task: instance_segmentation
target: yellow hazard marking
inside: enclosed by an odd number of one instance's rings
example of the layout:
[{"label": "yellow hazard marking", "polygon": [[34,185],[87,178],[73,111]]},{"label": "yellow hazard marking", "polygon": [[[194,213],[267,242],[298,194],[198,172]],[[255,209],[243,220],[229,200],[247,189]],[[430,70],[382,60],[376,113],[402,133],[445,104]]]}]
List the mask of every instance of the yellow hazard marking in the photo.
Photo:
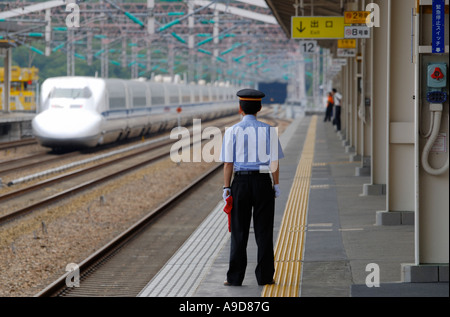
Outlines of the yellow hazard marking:
[{"label": "yellow hazard marking", "polygon": [[278,238],[275,247],[275,271],[274,278],[276,283],[272,285],[266,285],[262,292],[262,297],[298,297],[300,282],[303,256],[306,221],[311,175],[313,162],[316,134],[317,116],[313,116],[310,123],[302,153],[287,202]]}]

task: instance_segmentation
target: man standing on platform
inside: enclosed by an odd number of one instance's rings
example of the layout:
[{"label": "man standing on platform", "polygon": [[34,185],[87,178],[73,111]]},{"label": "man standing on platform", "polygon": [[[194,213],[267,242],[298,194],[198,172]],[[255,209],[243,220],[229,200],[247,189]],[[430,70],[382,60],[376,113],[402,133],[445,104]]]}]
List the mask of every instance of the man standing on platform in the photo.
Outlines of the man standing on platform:
[{"label": "man standing on platform", "polygon": [[342,95],[334,88],[332,89],[333,93],[335,110],[335,117],[332,123],[336,125],[337,132],[341,130],[341,107]]},{"label": "man standing on platform", "polygon": [[[221,159],[224,163],[224,180],[223,197],[225,201],[231,195],[233,202],[231,213],[231,245],[229,267],[224,285],[241,286],[244,279],[247,262],[247,255],[246,251],[253,208],[253,222],[255,237],[258,249],[257,264],[255,272],[258,285],[273,284],[274,265],[273,234],[275,199],[280,195],[279,182],[279,167],[278,160],[284,156],[275,128],[256,119],[256,115],[261,109],[261,101],[265,94],[257,90],[251,89],[243,89],[238,92],[239,102],[239,111],[243,116],[243,120],[227,130],[225,134],[222,148]],[[234,177],[231,185],[231,181],[234,171]]]}]

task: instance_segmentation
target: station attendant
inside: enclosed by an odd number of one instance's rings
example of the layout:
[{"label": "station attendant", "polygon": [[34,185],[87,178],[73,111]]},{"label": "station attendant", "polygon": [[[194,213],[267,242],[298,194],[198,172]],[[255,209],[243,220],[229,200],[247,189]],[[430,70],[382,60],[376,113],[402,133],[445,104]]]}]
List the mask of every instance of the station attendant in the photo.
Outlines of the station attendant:
[{"label": "station attendant", "polygon": [[279,182],[279,167],[278,160],[284,156],[275,128],[267,124],[257,120],[257,114],[261,109],[261,101],[265,94],[257,90],[251,89],[244,89],[237,92],[239,99],[239,112],[243,117],[241,121],[226,130],[222,146],[221,159],[224,163],[224,180],[223,197],[225,201],[231,195],[233,202],[231,213],[231,245],[229,267],[224,285],[231,286],[241,286],[244,279],[247,263],[247,245],[251,220],[253,212],[253,225],[258,251],[257,257],[256,278],[259,285],[273,284],[274,264],[273,233],[275,198],[280,195]]}]

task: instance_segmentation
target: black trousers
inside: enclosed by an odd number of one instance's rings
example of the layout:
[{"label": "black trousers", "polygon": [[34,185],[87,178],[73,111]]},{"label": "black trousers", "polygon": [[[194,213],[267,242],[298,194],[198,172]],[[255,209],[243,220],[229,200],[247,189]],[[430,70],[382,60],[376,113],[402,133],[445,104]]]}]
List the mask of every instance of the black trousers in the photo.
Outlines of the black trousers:
[{"label": "black trousers", "polygon": [[333,104],[328,104],[326,110],[325,115],[324,122],[329,121],[331,121],[333,112]]},{"label": "black trousers", "polygon": [[257,266],[255,272],[258,284],[263,285],[269,283],[273,280],[274,268],[273,234],[275,198],[271,179],[268,173],[263,174],[241,175],[235,175],[231,188],[231,194],[233,197],[233,208],[231,212],[231,244],[229,268],[227,275],[227,281],[233,285],[241,285],[244,279],[247,263],[247,245],[253,208],[253,221],[255,237],[258,249],[257,260]]},{"label": "black trousers", "polygon": [[336,106],[335,109],[335,116],[334,121],[336,125],[337,131],[340,131],[341,129],[341,106]]}]

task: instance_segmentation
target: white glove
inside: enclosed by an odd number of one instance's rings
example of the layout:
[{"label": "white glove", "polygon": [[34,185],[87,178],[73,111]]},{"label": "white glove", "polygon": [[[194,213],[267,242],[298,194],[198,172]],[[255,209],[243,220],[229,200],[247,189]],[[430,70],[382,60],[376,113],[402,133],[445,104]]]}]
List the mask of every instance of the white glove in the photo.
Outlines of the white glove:
[{"label": "white glove", "polygon": [[279,197],[281,193],[280,190],[279,186],[277,183],[275,186],[274,184],[273,190],[274,188],[274,192],[275,198]]},{"label": "white glove", "polygon": [[229,188],[224,188],[223,191],[223,199],[225,203],[226,201],[226,200],[231,194],[231,189]]}]

